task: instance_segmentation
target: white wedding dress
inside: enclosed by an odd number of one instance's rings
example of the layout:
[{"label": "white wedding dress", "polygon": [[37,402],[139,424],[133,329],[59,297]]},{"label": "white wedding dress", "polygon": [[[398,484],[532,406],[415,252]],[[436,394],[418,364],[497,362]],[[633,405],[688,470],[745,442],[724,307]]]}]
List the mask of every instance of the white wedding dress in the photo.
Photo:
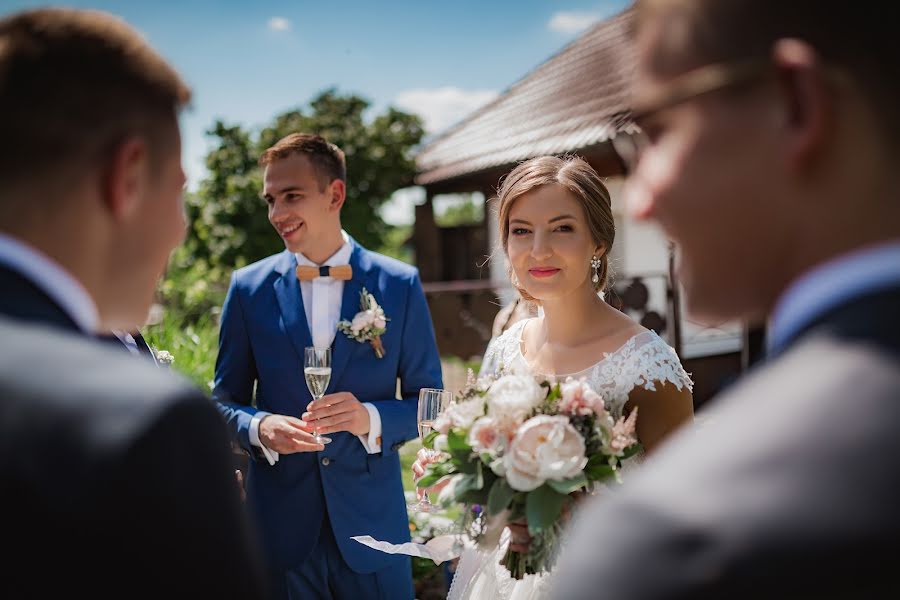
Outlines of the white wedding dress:
[{"label": "white wedding dress", "polygon": [[[657,383],[673,384],[680,390],[684,387],[691,389],[693,384],[673,349],[653,331],[644,331],[634,336],[614,352],[608,353],[596,364],[578,373],[554,376],[555,380],[563,381],[568,377],[583,378],[602,396],[611,415],[617,419],[621,416],[630,393],[636,386],[655,391]],[[509,531],[505,530],[497,550],[487,553],[469,546],[462,552],[447,600],[541,600],[549,598],[552,574],[527,575],[521,580],[514,580],[500,561],[505,555],[509,541]],[[516,323],[489,345],[482,364],[481,375],[493,375],[501,372],[522,374],[527,373],[547,377],[547,374],[533,373],[521,352],[522,331],[531,318]],[[634,457],[627,462],[637,461],[640,457]]]}]

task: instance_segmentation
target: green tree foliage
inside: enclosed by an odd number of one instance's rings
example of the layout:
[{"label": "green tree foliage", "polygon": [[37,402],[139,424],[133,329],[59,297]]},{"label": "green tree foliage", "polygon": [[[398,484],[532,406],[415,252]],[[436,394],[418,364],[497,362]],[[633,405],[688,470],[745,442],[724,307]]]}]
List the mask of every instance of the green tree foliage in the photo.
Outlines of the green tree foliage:
[{"label": "green tree foliage", "polygon": [[281,250],[284,246],[267,221],[265,204],[260,198],[263,177],[256,160],[262,151],[287,134],[297,132],[318,133],[345,151],[348,172],[347,200],[342,210],[342,224],[360,243],[369,248],[380,249],[388,239],[391,228],[381,220],[378,210],[394,191],[411,184],[414,173],[412,150],[421,140],[424,131],[419,117],[390,108],[368,119],[369,102],[357,95],[342,95],[329,89],[312,100],[308,106],[279,115],[255,136],[241,127],[216,122],[208,134],[214,138],[214,146],[205,160],[210,175],[201,183],[199,191],[185,200],[191,225],[186,245],[192,261],[203,260],[210,266],[229,270],[252,262]]},{"label": "green tree foliage", "polygon": [[483,200],[477,200],[470,194],[459,194],[451,198],[443,197],[452,201],[443,203],[443,207],[436,215],[436,222],[441,227],[453,227],[477,224],[483,222],[485,205]]}]

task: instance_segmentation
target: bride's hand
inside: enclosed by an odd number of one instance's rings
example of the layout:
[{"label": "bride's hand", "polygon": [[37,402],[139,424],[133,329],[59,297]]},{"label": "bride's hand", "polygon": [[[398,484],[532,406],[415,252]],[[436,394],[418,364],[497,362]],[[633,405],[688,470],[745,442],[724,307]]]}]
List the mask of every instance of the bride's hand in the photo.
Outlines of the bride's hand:
[{"label": "bride's hand", "polygon": [[[521,553],[528,552],[532,538],[528,530],[527,518],[523,517],[507,524],[511,534],[509,548],[513,551]],[[562,523],[567,525],[572,517],[573,509],[579,505],[588,495],[583,492],[576,492],[571,495],[569,500],[563,506],[560,516]]]},{"label": "bride's hand", "polygon": [[[417,453],[417,458],[411,467],[414,474],[414,479],[417,480],[424,476],[427,465],[439,461],[441,457],[440,453],[422,447]],[[424,490],[419,490],[420,493],[438,493],[449,483],[449,479],[445,479]]]},{"label": "bride's hand", "polygon": [[511,532],[509,549],[515,552],[524,553],[528,552],[532,538],[528,531],[527,520],[524,516],[518,520],[509,522],[507,526]]}]

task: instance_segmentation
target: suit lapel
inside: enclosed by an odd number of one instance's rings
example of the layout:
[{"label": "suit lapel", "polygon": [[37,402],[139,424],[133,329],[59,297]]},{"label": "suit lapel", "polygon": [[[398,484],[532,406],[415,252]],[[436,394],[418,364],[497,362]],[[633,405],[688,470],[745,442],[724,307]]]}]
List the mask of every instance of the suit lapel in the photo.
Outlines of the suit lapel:
[{"label": "suit lapel", "polygon": [[[370,280],[370,269],[371,265],[364,249],[351,239],[353,250],[350,260],[350,264],[353,270],[353,275],[351,280],[345,282],[342,296],[341,315],[340,319],[351,321],[360,309],[360,294],[364,286],[371,294],[373,290]],[[347,337],[343,332],[337,331],[332,351],[332,375],[328,393],[334,392],[343,372],[348,365],[350,357],[356,347],[361,343]]]},{"label": "suit lapel", "polygon": [[275,292],[282,315],[285,331],[296,351],[301,365],[304,357],[304,348],[313,345],[303,303],[300,285],[295,273],[296,259],[290,252],[285,251],[277,269],[282,274],[274,283]]}]

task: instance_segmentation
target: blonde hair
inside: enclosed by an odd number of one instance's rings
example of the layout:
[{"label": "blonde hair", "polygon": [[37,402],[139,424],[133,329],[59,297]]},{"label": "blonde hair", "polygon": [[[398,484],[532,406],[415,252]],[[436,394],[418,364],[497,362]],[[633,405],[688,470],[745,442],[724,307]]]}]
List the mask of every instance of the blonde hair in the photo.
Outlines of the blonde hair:
[{"label": "blonde hair", "polygon": [[[498,192],[500,240],[506,254],[509,234],[509,211],[515,200],[538,187],[551,184],[561,185],[574,195],[583,208],[592,240],[598,245],[603,244],[605,249],[598,272],[600,280],[593,285],[598,292],[605,289],[609,280],[609,253],[615,238],[615,222],[612,214],[610,195],[597,172],[582,158],[575,156],[541,156],[523,162],[505,177]],[[514,284],[521,296],[527,300],[537,302],[522,287]],[[508,271],[512,281],[512,266]]]}]

